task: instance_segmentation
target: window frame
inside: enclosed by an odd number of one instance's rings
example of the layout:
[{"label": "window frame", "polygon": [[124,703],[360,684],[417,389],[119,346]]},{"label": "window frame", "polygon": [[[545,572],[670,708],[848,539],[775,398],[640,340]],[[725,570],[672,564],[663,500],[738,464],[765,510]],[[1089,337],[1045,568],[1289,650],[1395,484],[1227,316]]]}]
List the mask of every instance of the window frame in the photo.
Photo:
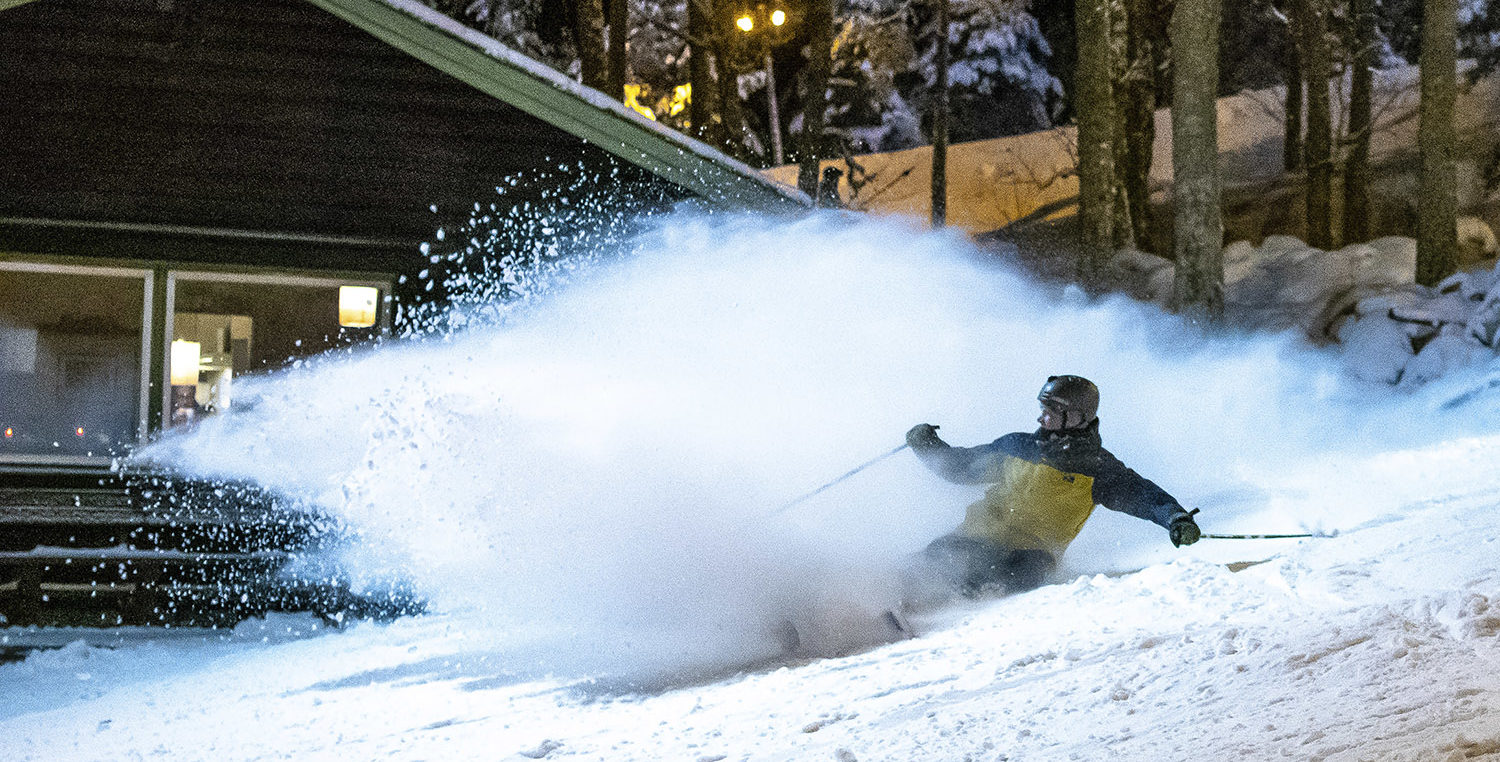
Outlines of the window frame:
[{"label": "window frame", "polygon": [[[6,257],[0,257],[0,272],[20,272],[59,275],[75,275],[130,279],[139,278],[142,282],[143,307],[141,316],[138,391],[136,397],[136,436],[133,445],[141,445],[149,441],[151,433],[150,410],[151,350],[154,322],[155,281],[153,270],[148,267],[59,263]],[[87,466],[110,464],[114,457],[106,455],[95,456],[59,454],[53,455],[17,454],[0,454],[0,465],[72,465]]]},{"label": "window frame", "polygon": [[[393,327],[391,322],[393,293],[392,279],[381,280],[370,276],[342,277],[332,274],[319,274],[296,272],[252,272],[176,268],[167,270],[165,280],[164,333],[164,352],[168,352],[172,338],[175,334],[176,293],[178,281],[323,288],[332,288],[342,286],[367,286],[377,288],[381,294],[379,314],[375,328],[378,336],[388,337]],[[162,411],[171,410],[171,396],[170,361],[163,364],[160,380]],[[159,428],[163,433],[171,429],[164,415]]]},{"label": "window frame", "polygon": [[[392,336],[396,274],[373,271],[298,269],[249,264],[190,263],[181,261],[138,258],[67,255],[0,249],[0,271],[141,278],[143,299],[140,353],[141,368],[135,440],[124,444],[133,448],[149,444],[153,439],[169,430],[164,412],[170,409],[170,364],[165,358],[170,346],[177,280],[319,287],[350,285],[377,287],[382,294],[376,332],[380,338]],[[117,456],[103,455],[93,456],[54,454],[0,454],[0,471],[79,468],[90,471],[113,467]],[[152,381],[160,385],[160,395],[153,395]],[[158,342],[161,364],[156,365]]]}]

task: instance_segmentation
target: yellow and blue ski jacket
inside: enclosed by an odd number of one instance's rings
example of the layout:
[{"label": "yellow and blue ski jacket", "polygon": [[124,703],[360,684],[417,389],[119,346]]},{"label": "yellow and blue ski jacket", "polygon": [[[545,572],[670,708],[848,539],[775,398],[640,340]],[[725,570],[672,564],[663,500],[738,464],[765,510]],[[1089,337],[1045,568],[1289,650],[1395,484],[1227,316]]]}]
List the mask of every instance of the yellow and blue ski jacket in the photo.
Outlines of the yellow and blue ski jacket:
[{"label": "yellow and blue ski jacket", "polygon": [[1170,528],[1173,519],[1187,514],[1180,504],[1159,486],[1136,473],[1102,447],[1097,419],[1081,430],[1021,432],[1008,434],[987,445],[970,448],[954,448],[935,437],[926,443],[913,443],[913,449],[926,466],[950,482],[989,485],[983,498],[970,505],[957,533],[1006,548],[1044,550],[1057,557],[1078,534],[1097,504]]}]

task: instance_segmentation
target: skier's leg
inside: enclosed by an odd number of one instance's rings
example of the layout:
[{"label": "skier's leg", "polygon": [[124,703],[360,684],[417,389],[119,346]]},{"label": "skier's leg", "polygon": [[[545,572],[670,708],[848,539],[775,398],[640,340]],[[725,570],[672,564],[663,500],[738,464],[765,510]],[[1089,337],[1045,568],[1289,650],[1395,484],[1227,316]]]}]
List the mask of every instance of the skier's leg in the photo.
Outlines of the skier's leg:
[{"label": "skier's leg", "polygon": [[951,589],[966,597],[974,597],[988,590],[1004,586],[1009,578],[1006,561],[1011,551],[992,543],[963,535],[951,534],[939,538],[929,545],[923,554],[932,561],[938,572]]},{"label": "skier's leg", "polygon": [[1013,550],[1006,554],[998,569],[1000,573],[1000,581],[1007,593],[1024,592],[1040,586],[1057,565],[1054,557],[1046,551],[1033,549]]}]

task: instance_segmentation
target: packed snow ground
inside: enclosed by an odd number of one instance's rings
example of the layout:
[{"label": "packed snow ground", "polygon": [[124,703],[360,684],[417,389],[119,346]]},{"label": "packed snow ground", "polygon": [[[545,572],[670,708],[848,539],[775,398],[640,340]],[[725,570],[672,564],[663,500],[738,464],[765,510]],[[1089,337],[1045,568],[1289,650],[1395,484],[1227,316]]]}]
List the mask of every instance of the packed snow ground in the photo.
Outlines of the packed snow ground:
[{"label": "packed snow ground", "polygon": [[[1122,576],[1086,575],[1013,598],[970,603],[918,622],[922,637],[846,657],[790,663],[653,690],[518,674],[501,634],[444,614],[327,632],[309,618],[276,617],[198,640],[153,640],[106,650],[76,644],[0,670],[0,755],[7,759],[576,759],[638,760],[1359,759],[1473,759],[1500,755],[1500,543],[1500,436],[1346,461],[1328,458],[1266,484],[1268,501],[1289,500],[1313,510],[1368,515],[1367,526],[1296,543],[1205,541],[1174,558]],[[1267,554],[1272,560],[1237,573],[1214,561]],[[1376,511],[1364,499],[1380,493]]]},{"label": "packed snow ground", "polygon": [[[1312,350],[1291,336],[1205,339],[1138,303],[1052,303],[1016,276],[972,262],[959,238],[819,218],[787,228],[679,222],[645,245],[646,254],[542,302],[504,327],[305,370],[247,390],[258,404],[244,421],[222,419],[157,454],[200,471],[250,477],[323,500],[377,538],[361,562],[374,574],[393,562],[436,601],[434,615],[330,629],[311,617],[276,616],[222,633],[0,630],[0,640],[70,643],[0,668],[0,759],[581,759],[632,760],[1473,759],[1500,754],[1500,457],[1492,363],[1479,361],[1412,391],[1358,381],[1332,352]],[[939,483],[910,458],[893,458],[788,513],[774,507],[890,446],[910,424],[930,419],[957,445],[1032,427],[1035,388],[1047,372],[1084,372],[1104,385],[1104,443],[1190,505],[1207,532],[1328,532],[1334,536],[1284,541],[1209,540],[1174,550],[1160,528],[1101,509],[1069,551],[1054,584],[1021,596],[964,603],[913,617],[919,639],[853,649],[891,592],[884,578],[898,560],[956,523],[973,490]],[[786,615],[827,630],[825,659],[779,657],[773,627]]]}]

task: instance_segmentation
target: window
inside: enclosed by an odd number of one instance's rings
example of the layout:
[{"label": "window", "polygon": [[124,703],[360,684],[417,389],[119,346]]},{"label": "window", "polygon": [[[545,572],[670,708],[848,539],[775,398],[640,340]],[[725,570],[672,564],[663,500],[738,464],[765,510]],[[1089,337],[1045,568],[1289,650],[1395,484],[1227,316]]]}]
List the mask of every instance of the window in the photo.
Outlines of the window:
[{"label": "window", "polygon": [[149,324],[150,280],[147,271],[0,261],[0,459],[106,457],[139,440],[145,432],[144,327]]},{"label": "window", "polygon": [[233,407],[235,378],[282,368],[299,359],[373,339],[388,322],[384,301],[388,294],[387,284],[285,275],[262,275],[174,272],[169,279],[172,306],[171,339],[167,369],[171,386],[165,404],[170,428]]}]

